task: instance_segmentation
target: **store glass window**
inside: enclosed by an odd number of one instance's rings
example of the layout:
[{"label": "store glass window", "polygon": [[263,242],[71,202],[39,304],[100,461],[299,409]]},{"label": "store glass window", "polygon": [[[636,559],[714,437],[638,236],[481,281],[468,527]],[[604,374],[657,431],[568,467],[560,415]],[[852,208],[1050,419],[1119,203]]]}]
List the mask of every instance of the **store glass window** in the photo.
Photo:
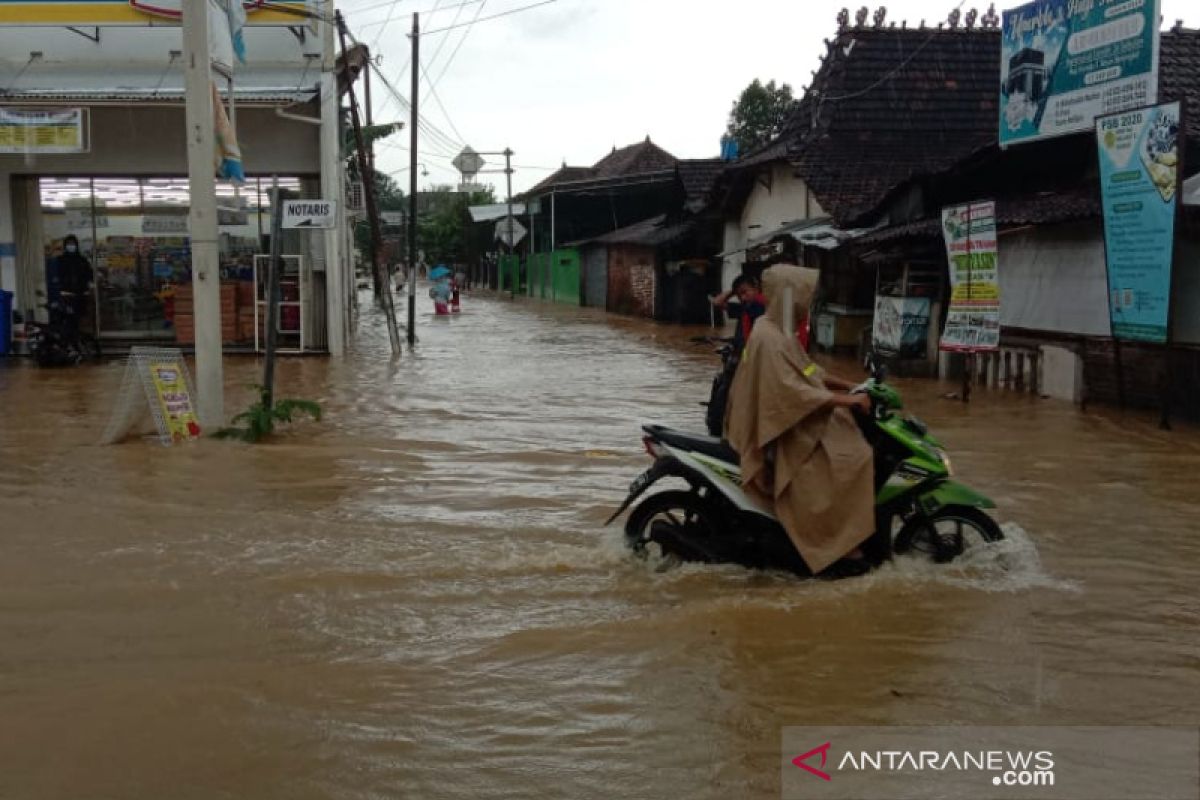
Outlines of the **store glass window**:
[{"label": "store glass window", "polygon": [[[189,344],[191,319],[191,262],[188,229],[189,195],[187,178],[46,178],[40,180],[48,294],[53,298],[60,289],[63,246],[68,236],[75,236],[94,273],[94,286],[82,324],[110,338],[168,340]],[[263,252],[270,226],[269,180],[251,178],[243,187],[217,184],[223,313],[227,344],[253,340],[253,324],[244,325],[236,312],[239,297],[252,298],[254,256]],[[282,178],[280,187],[294,193],[302,188],[299,178]]]}]

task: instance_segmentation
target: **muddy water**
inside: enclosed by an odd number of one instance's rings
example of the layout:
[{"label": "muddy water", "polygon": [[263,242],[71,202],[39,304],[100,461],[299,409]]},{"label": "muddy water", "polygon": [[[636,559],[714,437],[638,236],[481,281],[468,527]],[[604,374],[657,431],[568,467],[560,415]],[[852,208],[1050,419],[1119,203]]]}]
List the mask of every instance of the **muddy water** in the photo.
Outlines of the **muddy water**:
[{"label": "muddy water", "polygon": [[[1058,403],[982,394],[967,408],[939,397],[948,387],[900,381],[910,406],[947,442],[960,476],[997,499],[1010,540],[963,569],[892,567],[859,582],[814,585],[733,568],[692,567],[660,573],[624,555],[617,531],[599,526],[646,463],[636,423],[652,421],[698,428],[714,358],[683,331],[581,311],[475,297],[459,319],[421,318],[421,349],[392,366],[376,319],[363,319],[354,355],[343,362],[305,358],[280,365],[281,394],[320,399],[329,416],[259,448],[213,442],[169,450],[144,442],[95,447],[119,372],[115,366],[59,372],[3,365],[0,381],[0,798],[777,797],[780,728],[804,723],[1184,723],[1200,717],[1200,605],[1197,595],[1200,433],[1160,433],[1148,419],[1079,411]],[[258,365],[247,359],[228,365],[230,409],[245,402]]]}]

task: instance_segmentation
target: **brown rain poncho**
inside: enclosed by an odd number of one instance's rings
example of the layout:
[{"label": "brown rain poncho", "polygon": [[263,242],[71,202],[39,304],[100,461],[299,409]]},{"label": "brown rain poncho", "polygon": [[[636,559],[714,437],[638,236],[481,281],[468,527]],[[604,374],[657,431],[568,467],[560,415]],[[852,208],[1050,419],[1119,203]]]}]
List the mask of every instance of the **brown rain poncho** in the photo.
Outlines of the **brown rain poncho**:
[{"label": "brown rain poncho", "polygon": [[795,320],[807,315],[819,274],[816,270],[781,264],[767,269],[762,279],[769,310],[757,320],[731,387],[726,418],[726,437],[740,457],[744,491],[778,517],[810,570],[817,574],[851,551],[872,533],[874,526],[873,453],[847,410],[831,407],[832,393],[824,386],[821,370],[810,359],[791,333],[782,331],[784,286],[792,286]]}]

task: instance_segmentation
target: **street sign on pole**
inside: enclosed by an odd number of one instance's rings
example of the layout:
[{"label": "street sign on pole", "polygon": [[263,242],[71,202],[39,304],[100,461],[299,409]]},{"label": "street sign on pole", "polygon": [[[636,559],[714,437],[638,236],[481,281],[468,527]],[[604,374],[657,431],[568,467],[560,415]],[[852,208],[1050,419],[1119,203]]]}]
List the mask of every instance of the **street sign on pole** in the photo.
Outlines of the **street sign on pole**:
[{"label": "street sign on pole", "polygon": [[[498,220],[495,231],[495,238],[499,240],[507,247],[512,248],[521,241],[527,235],[528,231],[519,221],[514,218]],[[511,225],[512,242],[509,241],[510,225]]]},{"label": "street sign on pole", "polygon": [[287,200],[282,203],[282,226],[287,229],[302,228],[331,229],[336,227],[336,202],[324,200]]}]

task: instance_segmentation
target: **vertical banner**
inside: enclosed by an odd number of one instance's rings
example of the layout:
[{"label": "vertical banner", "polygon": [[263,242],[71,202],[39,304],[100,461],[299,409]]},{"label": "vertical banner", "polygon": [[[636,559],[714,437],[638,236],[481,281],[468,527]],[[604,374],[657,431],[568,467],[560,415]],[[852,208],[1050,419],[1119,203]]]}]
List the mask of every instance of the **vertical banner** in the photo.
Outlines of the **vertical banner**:
[{"label": "vertical banner", "polygon": [[1005,146],[1089,129],[1098,116],[1156,103],[1157,99],[1159,48],[1159,0],[1036,0],[1003,13],[999,144]]},{"label": "vertical banner", "polygon": [[1168,340],[1170,294],[1180,155],[1180,103],[1171,103],[1098,118],[1095,123],[1098,146],[1112,333],[1116,339],[1163,343]]},{"label": "vertical banner", "polygon": [[994,201],[977,201],[967,204],[945,207],[942,212],[942,224],[949,263],[951,295],[947,318],[940,345],[941,350],[962,351],[994,350],[999,348],[1000,320],[1000,297],[998,279],[998,255]]}]

